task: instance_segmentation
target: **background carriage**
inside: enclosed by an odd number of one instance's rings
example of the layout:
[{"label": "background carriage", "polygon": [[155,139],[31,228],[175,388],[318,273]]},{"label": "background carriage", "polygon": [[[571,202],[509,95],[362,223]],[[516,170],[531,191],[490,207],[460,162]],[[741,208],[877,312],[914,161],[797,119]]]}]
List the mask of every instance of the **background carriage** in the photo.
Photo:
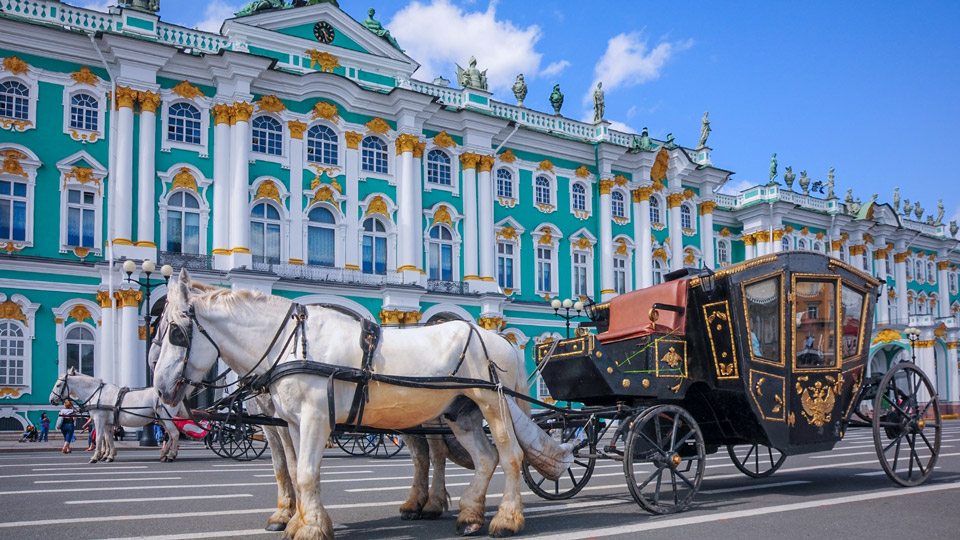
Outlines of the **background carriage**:
[{"label": "background carriage", "polygon": [[813,252],[782,252],[697,276],[675,272],[666,283],[619,296],[607,303],[589,306],[588,313],[593,322],[579,327],[576,337],[539,345],[536,351],[537,366],[554,399],[585,404],[583,408],[542,413],[536,421],[562,440],[577,439],[575,466],[559,481],[547,480],[528,467],[523,476],[538,495],[552,499],[571,497],[586,484],[598,459],[622,460],[629,490],[641,507],[658,514],[683,510],[695,496],[703,476],[706,455],[726,446],[738,470],[756,478],[774,473],[787,456],[833,449],[850,427],[871,427],[880,464],[894,482],[907,486],[922,483],[932,471],[939,451],[942,421],[933,384],[910,362],[901,363],[882,375],[865,378],[867,343],[871,332],[878,281],[842,262]]}]

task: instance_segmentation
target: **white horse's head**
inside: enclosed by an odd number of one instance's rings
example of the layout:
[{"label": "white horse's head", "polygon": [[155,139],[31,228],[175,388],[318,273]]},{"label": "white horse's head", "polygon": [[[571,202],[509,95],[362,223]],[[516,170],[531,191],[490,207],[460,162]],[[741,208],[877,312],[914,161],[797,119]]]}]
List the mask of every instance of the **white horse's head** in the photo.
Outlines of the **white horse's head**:
[{"label": "white horse's head", "polygon": [[218,352],[214,344],[197,330],[196,317],[191,302],[192,297],[198,294],[192,287],[188,273],[184,268],[179,275],[178,282],[168,290],[167,305],[164,318],[165,332],[158,331],[157,337],[159,344],[153,346],[158,349],[154,370],[154,385],[167,405],[173,406],[181,402],[189,386],[201,380],[203,376],[217,360]]},{"label": "white horse's head", "polygon": [[71,392],[67,383],[67,378],[78,373],[75,367],[70,367],[68,371],[57,380],[51,392],[49,399],[51,405],[57,406],[57,405],[71,397]]}]

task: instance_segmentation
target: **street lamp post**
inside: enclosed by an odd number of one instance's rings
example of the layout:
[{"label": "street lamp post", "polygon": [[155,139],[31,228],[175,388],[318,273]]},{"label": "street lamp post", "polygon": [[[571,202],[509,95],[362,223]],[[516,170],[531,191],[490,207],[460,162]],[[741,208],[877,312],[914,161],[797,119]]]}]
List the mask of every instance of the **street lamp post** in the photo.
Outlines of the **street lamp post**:
[{"label": "street lamp post", "polygon": [[918,341],[921,334],[921,329],[914,327],[908,327],[904,329],[904,330],[911,344],[911,358],[913,363],[916,364],[916,342]]},{"label": "street lamp post", "polygon": [[[151,283],[150,276],[156,268],[156,264],[148,259],[142,262],[141,268],[145,276],[143,281],[132,279],[132,274],[136,269],[136,263],[131,260],[126,260],[122,267],[127,276],[126,281],[130,283],[137,283],[145,292],[144,300],[145,316],[145,322],[148,336],[145,342],[145,368],[147,386],[152,385],[152,375],[149,363],[149,358],[152,341],[149,334],[151,329],[150,296],[151,292],[160,283]],[[139,445],[154,447],[158,445],[151,425],[144,428],[141,434]],[[173,268],[169,265],[164,265],[161,269],[161,274],[164,279],[166,285],[173,273]]]},{"label": "street lamp post", "polygon": [[[550,306],[555,310],[555,315],[566,320],[566,338],[569,339],[570,325],[571,320],[579,316],[584,307],[583,303],[579,300],[574,302],[570,299],[565,299],[562,301],[558,299],[553,299]],[[565,314],[560,314],[559,311],[561,307],[565,310]],[[571,308],[575,310],[577,314],[570,314]]]}]

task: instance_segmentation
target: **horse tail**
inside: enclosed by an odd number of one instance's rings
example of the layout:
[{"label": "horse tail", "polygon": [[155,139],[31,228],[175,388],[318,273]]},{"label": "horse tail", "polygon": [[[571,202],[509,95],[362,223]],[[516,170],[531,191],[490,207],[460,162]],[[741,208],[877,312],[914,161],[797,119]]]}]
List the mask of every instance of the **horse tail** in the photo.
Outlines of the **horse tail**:
[{"label": "horse tail", "polygon": [[[529,395],[529,387],[526,367],[524,353],[518,344],[512,342],[503,337],[512,347],[517,366],[518,375],[516,379],[516,383],[513,390],[520,394]],[[531,416],[531,403],[525,400],[516,400],[525,414]]]}]

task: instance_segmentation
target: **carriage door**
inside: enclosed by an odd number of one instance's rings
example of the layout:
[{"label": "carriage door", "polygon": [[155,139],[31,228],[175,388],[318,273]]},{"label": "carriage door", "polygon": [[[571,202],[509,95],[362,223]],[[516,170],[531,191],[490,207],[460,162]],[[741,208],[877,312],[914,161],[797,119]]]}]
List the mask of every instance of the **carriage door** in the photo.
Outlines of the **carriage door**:
[{"label": "carriage door", "polygon": [[785,448],[790,442],[785,428],[788,414],[788,374],[785,362],[784,324],[785,318],[784,295],[784,275],[782,271],[741,283],[745,311],[747,331],[749,342],[749,354],[744,354],[748,371],[745,375],[749,393],[757,413],[762,420],[773,448]]},{"label": "carriage door", "polygon": [[837,276],[793,273],[792,278],[792,291],[789,296],[792,304],[790,353],[792,365],[792,378],[788,394],[790,398],[790,412],[788,416],[792,444],[796,446],[814,445],[836,441],[840,435],[841,404],[842,388],[839,321],[840,317],[840,280]]}]

